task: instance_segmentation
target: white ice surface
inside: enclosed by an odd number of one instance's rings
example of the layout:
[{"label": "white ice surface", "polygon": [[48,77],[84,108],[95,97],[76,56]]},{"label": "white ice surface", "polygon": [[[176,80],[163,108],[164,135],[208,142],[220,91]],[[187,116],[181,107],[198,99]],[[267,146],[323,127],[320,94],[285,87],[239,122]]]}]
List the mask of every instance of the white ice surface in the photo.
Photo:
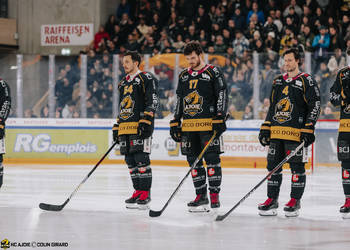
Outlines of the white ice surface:
[{"label": "white ice surface", "polygon": [[[56,204],[62,204],[93,166],[18,166],[10,165],[4,167],[4,184],[0,192],[0,241],[6,238],[13,242],[69,242],[69,248],[46,248],[50,249],[138,249],[142,250],[151,249],[159,250],[182,249],[295,249],[350,249],[350,220],[343,220],[338,211],[344,201],[339,168],[317,168],[314,174],[307,176],[307,185],[303,199],[301,213],[298,218],[284,218],[283,205],[289,200],[290,184],[290,173],[285,171],[281,192],[279,213],[277,217],[260,217],[257,213],[257,204],[266,200],[266,182],[257,190],[223,222],[215,222],[216,213],[212,212],[204,214],[192,214],[187,212],[186,203],[195,197],[190,176],[161,217],[150,218],[147,211],[126,210],[123,201],[131,195],[132,188],[127,166],[119,165],[106,165],[100,166],[61,212],[49,212],[40,210],[37,205],[41,202]],[[224,213],[234,205],[255,185],[266,175],[266,171],[257,169],[223,169],[223,178],[220,214]],[[152,209],[159,211],[188,170],[189,168],[165,167],[153,167]]]}]

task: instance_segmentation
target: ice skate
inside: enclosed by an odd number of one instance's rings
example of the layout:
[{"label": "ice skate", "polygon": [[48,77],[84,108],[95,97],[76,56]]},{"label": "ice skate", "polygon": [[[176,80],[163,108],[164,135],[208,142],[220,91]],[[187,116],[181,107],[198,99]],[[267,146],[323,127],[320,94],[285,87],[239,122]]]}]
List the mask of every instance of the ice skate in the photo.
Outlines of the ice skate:
[{"label": "ice skate", "polygon": [[345,203],[340,209],[340,213],[342,214],[342,218],[345,219],[350,219],[350,198],[346,198]]},{"label": "ice skate", "polygon": [[149,209],[149,204],[151,200],[150,195],[150,191],[140,191],[141,193],[138,199],[137,200],[138,209],[142,210],[146,210]]},{"label": "ice skate", "polygon": [[210,197],[211,205],[210,203],[211,208],[216,209],[220,207],[219,194],[220,193],[210,193]]},{"label": "ice skate", "polygon": [[189,209],[189,212],[208,212],[210,211],[208,206],[209,202],[208,197],[207,199],[207,194],[198,194],[195,199],[195,200],[188,203],[187,205]]},{"label": "ice skate", "polygon": [[293,198],[291,198],[289,202],[286,204],[284,208],[286,218],[287,217],[297,217],[299,214],[299,210],[301,206],[300,205],[300,200]]},{"label": "ice skate", "polygon": [[268,198],[265,202],[258,205],[259,213],[259,215],[264,216],[276,216],[277,214],[278,203],[278,199],[276,199]]},{"label": "ice skate", "polygon": [[125,200],[126,206],[126,208],[131,209],[138,209],[139,205],[138,207],[137,201],[141,194],[141,191],[139,190],[135,190],[131,197]]}]

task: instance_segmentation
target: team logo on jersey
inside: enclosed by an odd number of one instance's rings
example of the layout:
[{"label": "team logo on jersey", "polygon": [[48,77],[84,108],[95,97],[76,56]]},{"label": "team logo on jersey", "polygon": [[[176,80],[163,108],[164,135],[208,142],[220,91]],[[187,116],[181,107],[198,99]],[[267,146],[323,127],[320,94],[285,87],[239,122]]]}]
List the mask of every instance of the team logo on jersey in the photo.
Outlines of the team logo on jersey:
[{"label": "team logo on jersey", "polygon": [[189,77],[188,75],[185,75],[181,77],[182,81],[187,81]]},{"label": "team logo on jersey", "polygon": [[124,97],[120,104],[120,118],[124,120],[126,120],[132,116],[133,116],[134,112],[133,114],[134,104],[135,104],[130,95],[129,95],[125,97]]},{"label": "team logo on jersey", "polygon": [[273,117],[274,120],[281,124],[290,120],[291,120],[291,114],[293,109],[293,105],[290,101],[289,97],[285,97],[278,102],[275,108],[275,114]]},{"label": "team logo on jersey", "polygon": [[197,89],[186,96],[183,101],[184,107],[184,113],[190,115],[190,116],[194,116],[197,114],[202,112],[203,98],[203,97],[198,94]]},{"label": "team logo on jersey", "polygon": [[343,179],[349,179],[350,175],[350,174],[347,170],[343,170]]}]

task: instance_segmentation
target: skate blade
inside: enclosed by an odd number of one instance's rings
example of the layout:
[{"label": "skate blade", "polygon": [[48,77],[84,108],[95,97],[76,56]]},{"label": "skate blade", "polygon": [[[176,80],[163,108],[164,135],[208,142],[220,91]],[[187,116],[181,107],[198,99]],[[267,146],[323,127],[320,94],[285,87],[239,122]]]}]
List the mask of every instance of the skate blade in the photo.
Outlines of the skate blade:
[{"label": "skate blade", "polygon": [[277,216],[277,210],[275,209],[271,209],[269,210],[259,210],[259,215],[262,216]]},{"label": "skate blade", "polygon": [[138,205],[138,209],[141,210],[149,210],[150,208],[151,207],[147,204],[145,205]]},{"label": "skate blade", "polygon": [[341,213],[342,218],[345,219],[350,219],[350,213]]},{"label": "skate blade", "polygon": [[139,205],[136,203],[132,204],[126,204],[126,208],[129,209],[139,209]]},{"label": "skate blade", "polygon": [[299,211],[297,210],[298,211],[290,212],[285,211],[285,216],[288,217],[298,217],[299,215]]},{"label": "skate blade", "polygon": [[200,213],[209,212],[210,210],[208,206],[209,205],[201,205],[203,206],[193,207],[189,207],[188,210],[189,212],[194,213]]}]

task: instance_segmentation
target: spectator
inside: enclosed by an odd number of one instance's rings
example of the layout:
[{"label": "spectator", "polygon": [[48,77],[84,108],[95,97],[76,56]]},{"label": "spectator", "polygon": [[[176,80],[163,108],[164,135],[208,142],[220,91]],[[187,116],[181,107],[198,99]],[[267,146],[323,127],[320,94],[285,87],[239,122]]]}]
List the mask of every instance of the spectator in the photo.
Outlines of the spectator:
[{"label": "spectator", "polygon": [[242,120],[250,120],[254,118],[253,115],[252,109],[251,106],[247,105],[245,108],[244,113],[242,117]]},{"label": "spectator", "polygon": [[263,100],[270,97],[272,86],[276,74],[272,69],[272,62],[268,60],[268,61],[265,62],[265,68],[263,72],[262,73],[262,80],[260,85],[259,96],[260,94],[259,98],[260,102],[263,102]]},{"label": "spectator", "polygon": [[334,120],[335,118],[334,114],[333,114],[332,110],[329,106],[325,106],[322,113],[321,114],[320,119],[329,120]]},{"label": "spectator", "polygon": [[328,62],[327,66],[333,76],[335,76],[338,70],[345,67],[346,65],[346,58],[342,55],[342,51],[340,48],[336,48],[335,50],[335,54],[331,56],[330,60]]},{"label": "spectator", "polygon": [[273,23],[273,20],[271,16],[268,16],[267,19],[266,24],[265,22],[263,29],[264,37],[265,39],[270,32],[274,33],[274,37],[272,38],[275,38],[277,34],[279,34],[277,26]]},{"label": "spectator", "polygon": [[116,13],[116,17],[120,20],[122,18],[123,14],[125,14],[129,16],[130,16],[130,6],[128,2],[126,1],[128,0],[121,0],[121,1],[117,9]]},{"label": "spectator", "polygon": [[316,74],[315,78],[319,85],[320,85],[321,103],[322,104],[326,104],[329,100],[329,90],[332,84],[332,81],[330,73],[325,62],[321,62],[320,64],[320,68]]},{"label": "spectator", "polygon": [[216,41],[214,47],[215,52],[220,53],[224,53],[226,52],[226,48],[227,48],[225,44],[224,43],[223,37],[221,35],[217,35],[219,36],[216,36]]},{"label": "spectator", "polygon": [[46,106],[43,106],[40,112],[40,118],[49,118],[49,109],[48,105],[44,105]]},{"label": "spectator", "polygon": [[72,96],[73,88],[70,84],[67,78],[64,78],[60,84],[56,84],[55,89],[55,95],[56,93],[58,107],[64,107],[65,104],[72,99]]},{"label": "spectator", "polygon": [[252,15],[255,14],[256,14],[258,18],[258,22],[261,24],[264,24],[265,22],[264,14],[263,11],[259,10],[259,7],[257,2],[253,2],[252,5],[252,10],[249,11],[247,17],[246,23],[249,24],[251,20],[250,20]]},{"label": "spectator", "polygon": [[315,51],[314,56],[316,60],[316,62],[314,70],[317,70],[318,68],[319,63],[324,61],[326,58],[328,50],[330,43],[330,37],[326,27],[324,26],[320,26],[319,30],[319,34],[315,36],[313,41],[312,46],[313,47]]},{"label": "spectator", "polygon": [[312,44],[314,39],[314,35],[311,32],[310,26],[307,25],[303,27],[302,31],[303,32],[298,35],[298,39],[301,45],[302,44],[303,46],[305,51],[312,52],[313,50]]},{"label": "spectator", "polygon": [[242,57],[244,51],[248,49],[249,47],[249,42],[247,38],[243,35],[242,31],[238,30],[236,33],[236,37],[234,41],[233,40],[233,45],[234,51],[236,56],[241,57]]},{"label": "spectator", "polygon": [[246,25],[245,24],[246,22],[244,17],[241,12],[241,9],[240,8],[236,8],[234,14],[231,18],[234,23],[235,27],[239,30],[243,31]]},{"label": "spectator", "polygon": [[150,26],[146,25],[145,19],[143,18],[141,18],[140,21],[139,25],[137,27],[138,31],[144,36],[147,35],[148,31],[149,33]]},{"label": "spectator", "polygon": [[181,34],[178,34],[176,40],[177,41],[173,43],[173,47],[175,48],[177,53],[181,53],[185,45],[184,40],[183,42],[183,38]]},{"label": "spectator", "polygon": [[95,35],[94,40],[94,47],[96,50],[100,48],[104,44],[105,40],[111,40],[109,35],[105,30],[104,26],[102,25],[100,25],[99,30]]},{"label": "spectator", "polygon": [[116,19],[114,15],[110,15],[105,25],[105,31],[108,33],[110,37],[112,37],[114,33],[114,26],[117,25]]},{"label": "spectator", "polygon": [[330,26],[329,31],[330,35],[330,39],[329,52],[336,52],[334,51],[338,48],[342,49],[344,48],[343,41],[344,43],[344,39],[342,39],[340,34],[337,30],[337,27],[335,26]]},{"label": "spectator", "polygon": [[68,101],[62,110],[62,118],[73,118],[73,114],[75,109],[75,105],[74,102],[70,101]]},{"label": "spectator", "polygon": [[294,37],[294,33],[292,31],[289,27],[286,27],[285,30],[284,34],[280,42],[280,49],[279,54],[282,55],[285,50],[292,47],[292,38]]},{"label": "spectator", "polygon": [[283,24],[281,15],[281,11],[280,10],[276,10],[275,14],[274,16],[274,12],[273,11],[271,16],[273,16],[271,17],[275,16],[274,21],[274,24],[277,26],[279,33],[281,32],[283,28]]},{"label": "spectator", "polygon": [[34,113],[32,109],[26,109],[24,112],[24,118],[37,118],[37,117]]},{"label": "spectator", "polygon": [[288,5],[285,9],[283,13],[283,16],[286,17],[289,13],[290,7],[293,7],[295,11],[295,13],[299,16],[301,16],[303,12],[301,8],[297,5],[296,0],[292,0],[290,1],[290,5]]},{"label": "spectator", "polygon": [[295,9],[292,5],[290,8],[289,6],[289,11],[285,18],[288,19],[286,18],[290,18],[292,23],[297,27],[298,25],[299,27],[299,23],[300,19],[298,15],[296,14]]},{"label": "spectator", "polygon": [[208,15],[208,14],[205,13],[205,10],[203,5],[199,5],[197,17],[195,19],[195,23],[197,30],[199,30],[203,29],[207,32],[211,31],[210,30],[211,25],[211,21]]},{"label": "spectator", "polygon": [[276,41],[275,37],[275,33],[273,32],[269,32],[267,35],[267,39],[265,41],[265,47],[267,52],[275,54],[278,53],[279,49],[279,45],[278,41]]}]

